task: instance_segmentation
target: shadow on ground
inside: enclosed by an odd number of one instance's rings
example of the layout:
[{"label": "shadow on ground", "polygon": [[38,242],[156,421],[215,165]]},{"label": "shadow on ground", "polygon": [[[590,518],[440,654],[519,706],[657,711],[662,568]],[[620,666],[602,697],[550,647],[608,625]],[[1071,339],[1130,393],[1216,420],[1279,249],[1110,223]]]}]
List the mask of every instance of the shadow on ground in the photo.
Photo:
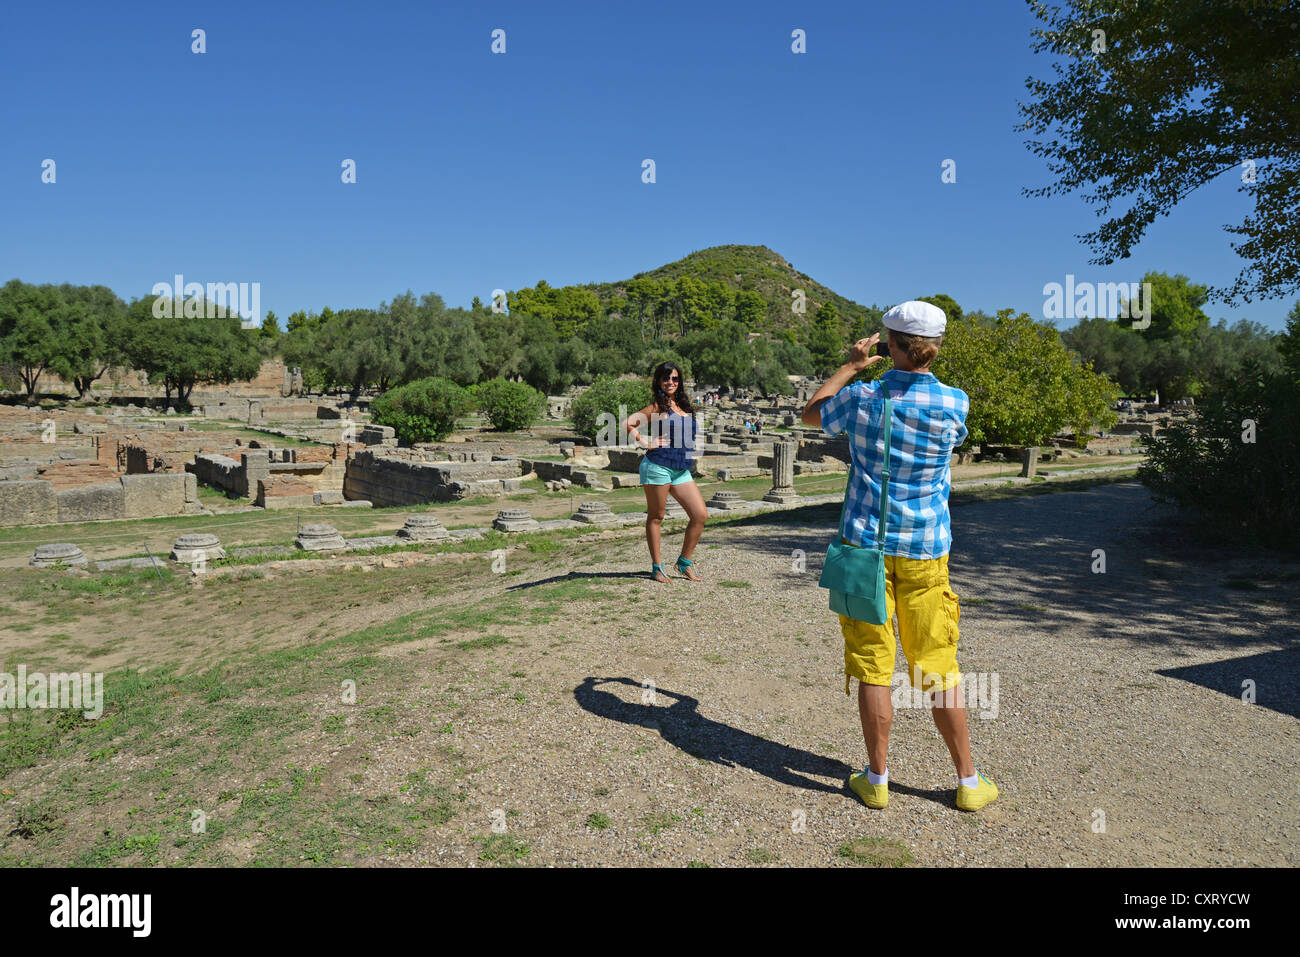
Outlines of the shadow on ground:
[{"label": "shadow on ground", "polygon": [[[953,502],[950,577],[958,594],[973,607],[988,605],[1002,618],[1045,634],[1074,630],[1081,621],[1102,624],[1095,636],[1169,645],[1173,655],[1186,654],[1176,646],[1188,643],[1228,649],[1265,644],[1300,646],[1295,612],[1300,612],[1300,562],[1292,555],[1237,546],[1209,545],[1197,539],[1196,526],[1169,507],[1154,502],[1145,486],[1129,481],[1073,490],[978,502]],[[731,523],[726,546],[770,555],[772,573],[791,590],[815,588],[839,512],[838,502],[747,516]],[[798,570],[796,550],[802,550],[807,570]]]},{"label": "shadow on ground", "polygon": [[[789,786],[830,793],[848,793],[844,783],[853,769],[840,761],[775,742],[711,719],[699,713],[697,699],[658,687],[652,690],[627,677],[587,677],[574,691],[575,700],[585,710],[600,717],[657,731],[667,743],[692,756],[728,767],[744,767]],[[600,685],[622,685],[639,695],[652,693],[655,699],[666,697],[673,700],[668,706],[658,703],[630,703]],[[838,779],[839,783],[831,785],[804,775]]]},{"label": "shadow on ground", "polygon": [[1254,704],[1300,719],[1300,649],[1284,649],[1192,666],[1157,670],[1158,674],[1190,682],[1240,700],[1246,691],[1245,682],[1249,681],[1254,694]]},{"label": "shadow on ground", "polygon": [[599,581],[615,579],[628,579],[649,580],[648,572],[581,572],[571,571],[566,573],[532,581],[522,582],[506,587],[507,592],[525,590],[541,586],[552,585],[571,581],[588,579]]}]

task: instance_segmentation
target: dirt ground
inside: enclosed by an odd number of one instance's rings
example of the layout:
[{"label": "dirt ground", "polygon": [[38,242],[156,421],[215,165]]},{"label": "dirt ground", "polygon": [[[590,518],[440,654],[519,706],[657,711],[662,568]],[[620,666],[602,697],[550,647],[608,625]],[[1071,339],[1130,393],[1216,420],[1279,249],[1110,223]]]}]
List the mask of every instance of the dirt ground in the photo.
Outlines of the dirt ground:
[{"label": "dirt ground", "polygon": [[[1132,482],[954,505],[951,575],[963,606],[958,659],[970,685],[999,689],[970,712],[975,761],[1003,796],[974,816],[955,810],[955,773],[925,708],[899,707],[891,742],[891,803],[884,811],[868,811],[844,784],[866,761],[853,699],[845,698],[840,628],[815,581],[837,508],[827,505],[711,523],[696,558],[705,582],[652,583],[641,530],[531,536],[438,555],[393,554],[365,567],[302,561],[194,580],[91,576],[17,569],[0,570],[0,651],[5,669],[107,671],[105,715],[91,722],[60,711],[0,715],[0,864],[709,865],[1292,865],[1300,863],[1294,785],[1300,711],[1300,565],[1256,552],[1199,545],[1140,485]],[[681,525],[666,535],[665,559],[675,558]]]}]

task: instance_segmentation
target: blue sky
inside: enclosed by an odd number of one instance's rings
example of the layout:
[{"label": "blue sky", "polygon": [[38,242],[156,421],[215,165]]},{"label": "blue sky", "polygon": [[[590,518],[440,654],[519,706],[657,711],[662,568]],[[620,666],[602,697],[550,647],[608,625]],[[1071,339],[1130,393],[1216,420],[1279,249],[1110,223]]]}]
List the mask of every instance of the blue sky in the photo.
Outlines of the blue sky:
[{"label": "blue sky", "polygon": [[[27,3],[7,9],[0,72],[6,94],[0,109],[0,281],[104,283],[129,300],[181,272],[189,282],[261,282],[261,304],[283,318],[293,310],[373,306],[407,289],[438,292],[453,306],[545,279],[553,285],[623,279],[711,245],[766,244],[812,277],[858,302],[885,304],[945,291],[967,309],[1013,307],[1042,316],[1045,283],[1136,281],[1148,269],[1187,273],[1196,282],[1227,285],[1241,267],[1222,226],[1241,222],[1248,209],[1236,173],[1225,174],[1154,225],[1129,261],[1097,268],[1076,236],[1099,222],[1080,198],[1028,199],[1019,189],[1047,183],[1047,171],[1014,130],[1026,76],[1048,73],[1029,48],[1033,18],[1018,0],[914,0],[908,3],[387,3]],[[1210,318],[1249,318],[1280,330],[1291,301],[1271,300],[1231,308],[1211,302]],[[806,30],[807,54],[790,52],[793,29]],[[357,183],[339,181],[344,158],[357,162]],[[207,53],[190,52],[194,28],[206,30]],[[495,28],[506,30],[506,54],[489,52]],[[956,160],[957,183],[941,183],[943,160]],[[40,182],[45,158],[56,160],[57,183]],[[640,181],[644,158],[655,159],[657,183]]]}]

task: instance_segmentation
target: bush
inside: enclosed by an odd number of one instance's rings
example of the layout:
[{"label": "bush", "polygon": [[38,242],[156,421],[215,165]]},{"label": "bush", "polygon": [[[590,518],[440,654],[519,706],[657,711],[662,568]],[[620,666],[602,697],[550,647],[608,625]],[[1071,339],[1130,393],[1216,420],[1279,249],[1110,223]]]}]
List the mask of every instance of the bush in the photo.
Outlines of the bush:
[{"label": "bush", "polygon": [[546,407],[546,397],[539,391],[525,383],[513,382],[498,378],[469,387],[475,406],[484,413],[494,431],[518,431],[531,427],[542,414]]},{"label": "bush", "polygon": [[374,400],[371,406],[372,422],[393,427],[398,438],[407,443],[439,441],[454,431],[457,417],[472,409],[473,399],[467,390],[446,379],[429,377],[389,390]]},{"label": "bush", "polygon": [[1063,345],[1057,330],[1024,314],[1016,315],[1004,309],[991,321],[972,314],[948,323],[940,351],[931,369],[942,382],[966,391],[971,403],[966,424],[969,432],[968,443],[1038,445],[1067,426],[1080,433],[1094,427],[1109,428],[1117,417],[1110,407],[1119,390],[1108,378],[1093,371],[1090,364],[1079,364]]},{"label": "bush", "polygon": [[1221,538],[1244,539],[1300,552],[1300,475],[1295,464],[1300,462],[1300,383],[1287,376],[1245,375],[1215,388],[1197,402],[1198,419],[1176,424],[1145,442],[1149,457],[1137,473],[1158,501],[1173,503],[1202,515],[1206,529]]},{"label": "bush", "polygon": [[602,426],[600,416],[604,413],[622,418],[647,406],[651,400],[650,386],[646,379],[623,379],[608,375],[603,375],[596,378],[592,385],[573,401],[570,409],[575,432],[595,441]]}]

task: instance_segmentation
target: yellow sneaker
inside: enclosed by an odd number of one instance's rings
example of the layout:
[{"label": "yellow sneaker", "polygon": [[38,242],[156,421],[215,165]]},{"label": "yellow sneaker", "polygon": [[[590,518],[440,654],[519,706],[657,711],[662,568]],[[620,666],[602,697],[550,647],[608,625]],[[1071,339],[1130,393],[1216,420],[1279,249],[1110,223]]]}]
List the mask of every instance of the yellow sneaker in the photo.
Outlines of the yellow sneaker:
[{"label": "yellow sneaker", "polygon": [[965,811],[977,811],[998,797],[999,792],[996,786],[981,773],[977,772],[979,781],[976,787],[968,787],[959,785],[956,803],[958,808]]},{"label": "yellow sneaker", "polygon": [[871,785],[866,771],[852,774],[849,779],[849,786],[862,800],[868,808],[879,809],[885,808],[888,802],[888,784]]}]

